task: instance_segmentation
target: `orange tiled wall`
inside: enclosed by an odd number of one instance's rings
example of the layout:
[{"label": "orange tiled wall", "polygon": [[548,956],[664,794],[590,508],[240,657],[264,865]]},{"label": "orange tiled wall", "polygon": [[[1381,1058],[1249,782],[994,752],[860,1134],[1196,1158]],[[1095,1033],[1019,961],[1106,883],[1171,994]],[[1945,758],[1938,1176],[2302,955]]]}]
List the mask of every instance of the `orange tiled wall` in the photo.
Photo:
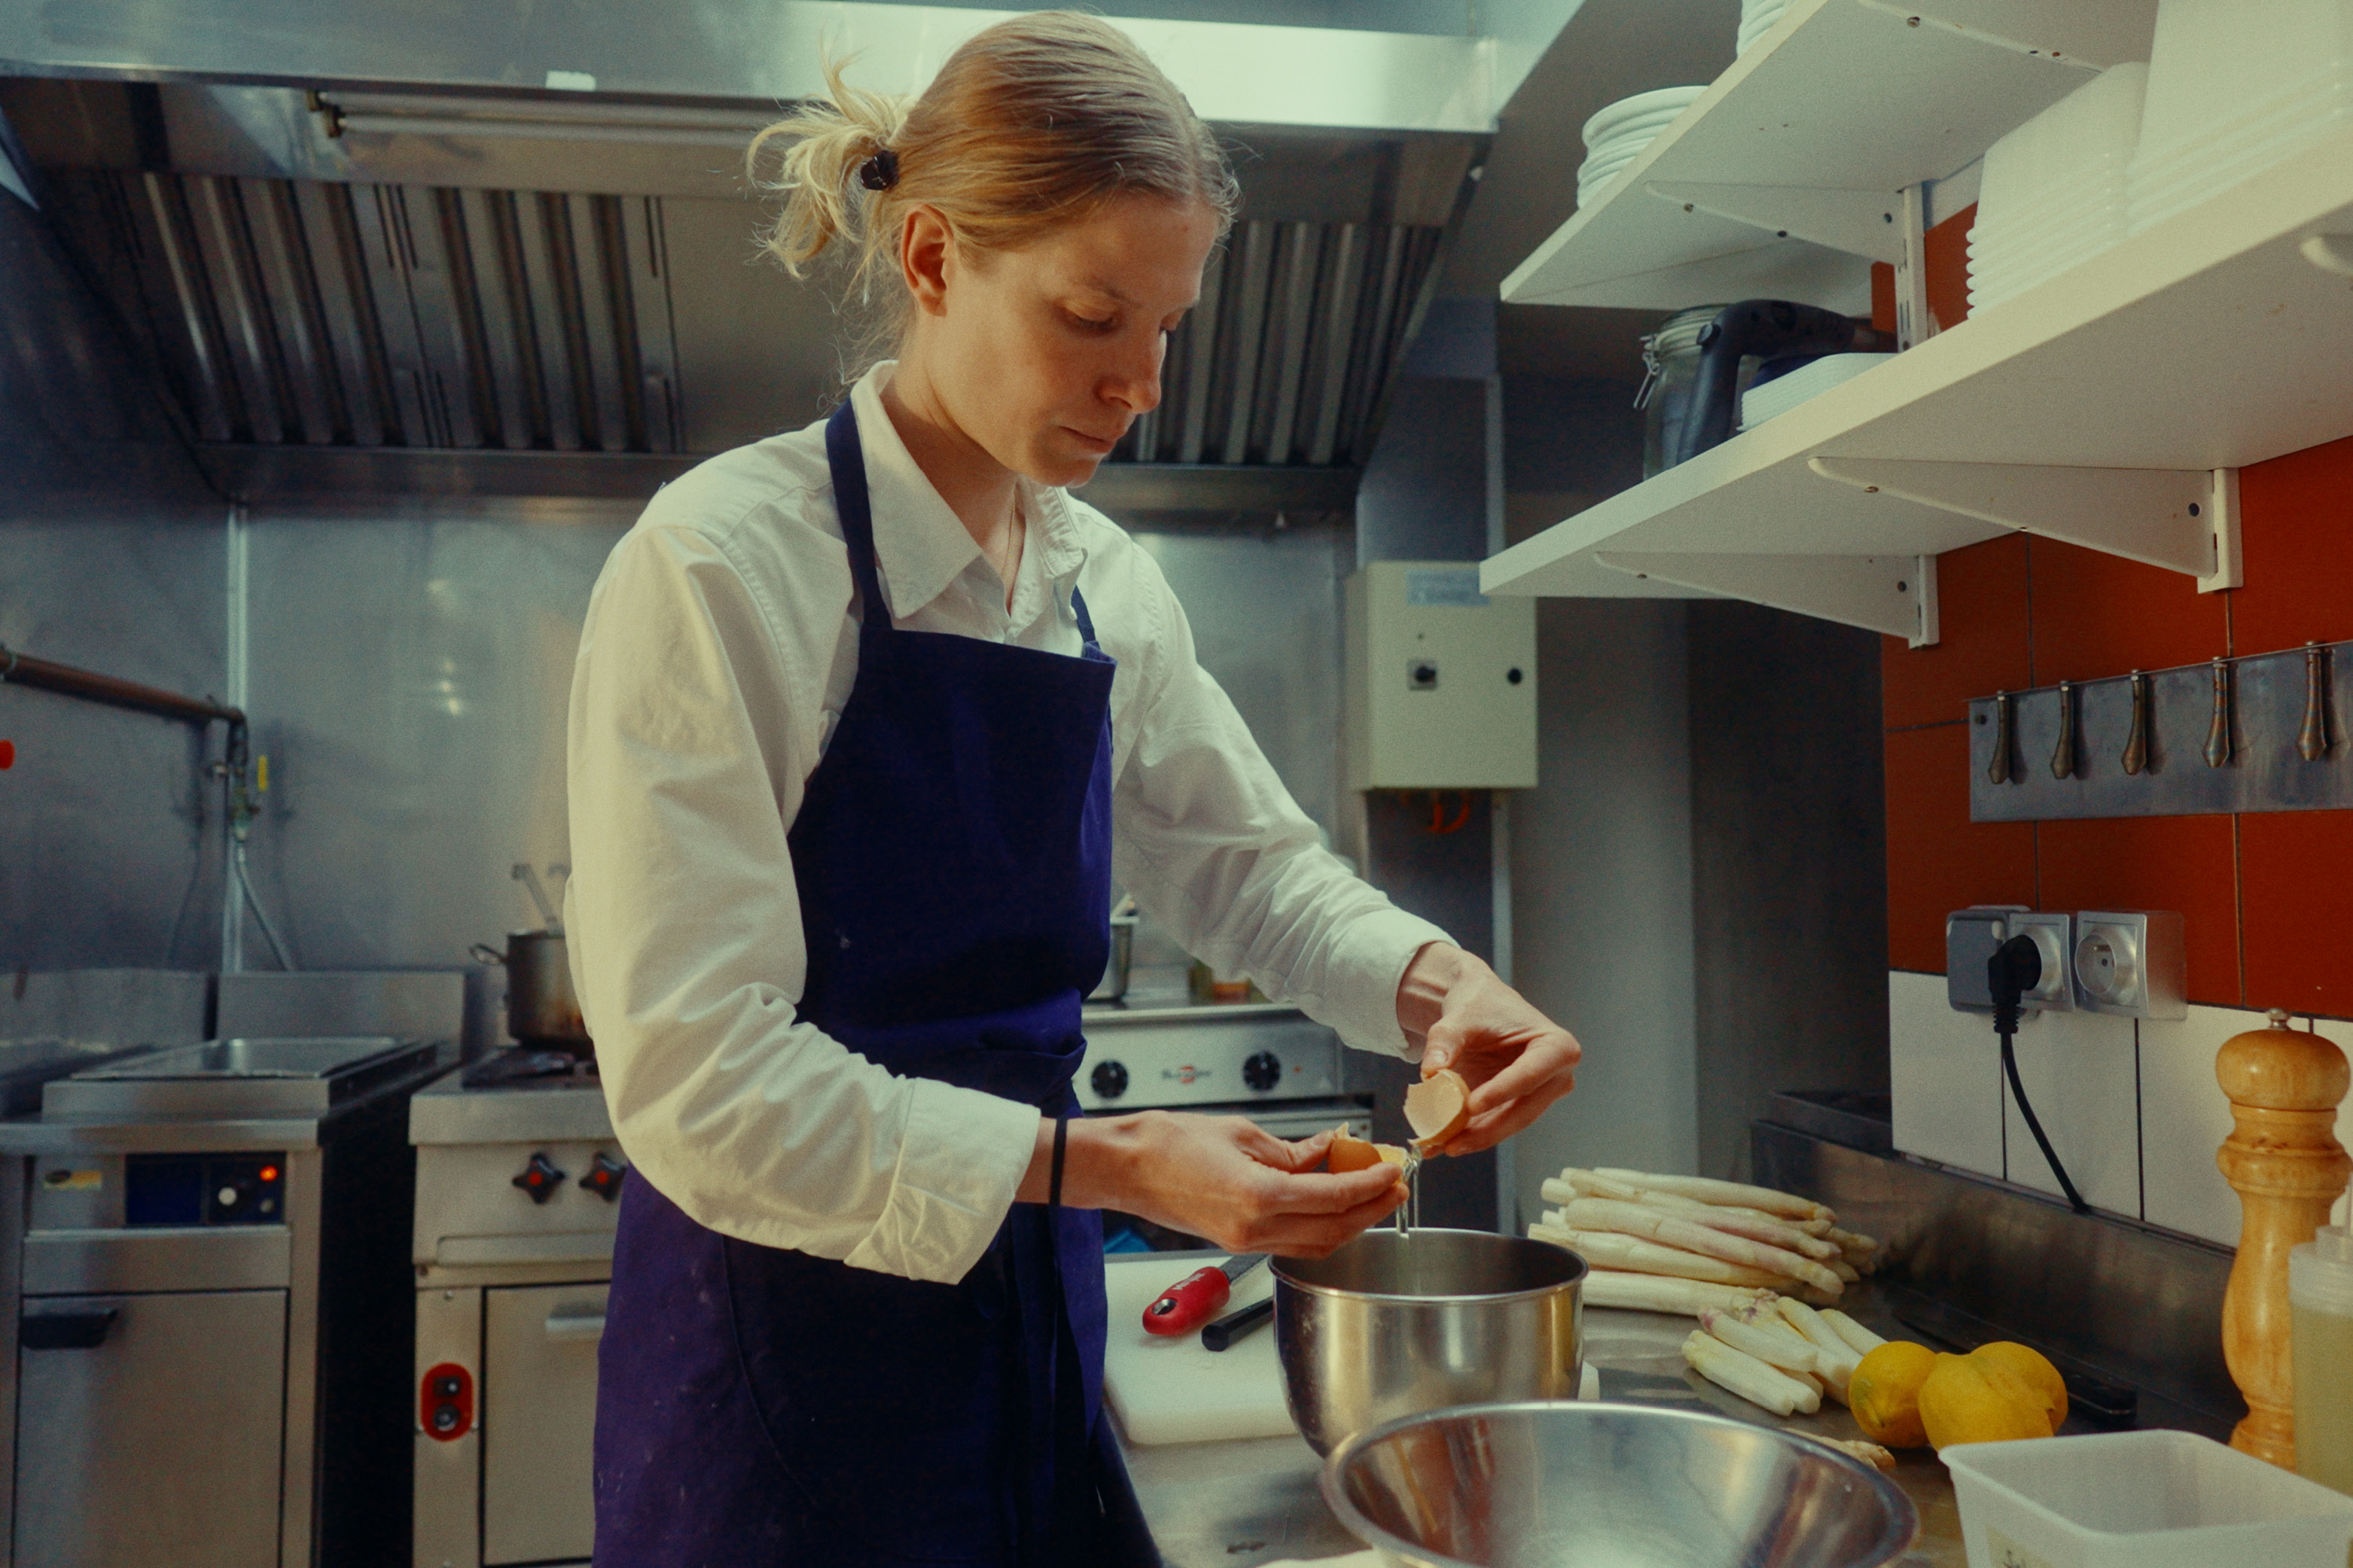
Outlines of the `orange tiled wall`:
[{"label": "orange tiled wall", "polygon": [[1883,658],[1891,964],[1903,970],[1942,971],[1944,915],[1972,902],[2010,902],[2047,909],[2138,908],[2179,910],[2186,918],[2190,999],[2210,1004],[2353,1017],[2353,812],[2331,811],[1977,825],[1968,821],[1965,700],[1997,691],[2294,647],[2309,639],[2353,639],[2353,438],[2284,456],[2241,472],[2245,588],[2200,596],[2188,577],[2062,543],[2016,534],[1944,555],[1938,565],[1943,642],[1917,651],[1890,638]]}]

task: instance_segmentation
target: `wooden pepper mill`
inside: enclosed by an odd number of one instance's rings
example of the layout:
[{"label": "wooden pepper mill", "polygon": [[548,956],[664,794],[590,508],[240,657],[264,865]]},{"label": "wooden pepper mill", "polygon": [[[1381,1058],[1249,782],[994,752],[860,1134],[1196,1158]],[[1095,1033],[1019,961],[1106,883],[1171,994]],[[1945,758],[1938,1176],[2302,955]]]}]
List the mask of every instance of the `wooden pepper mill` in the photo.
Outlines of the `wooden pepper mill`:
[{"label": "wooden pepper mill", "polygon": [[2233,1433],[2231,1446],[2286,1468],[2295,1465],[2287,1254],[2292,1247],[2310,1241],[2346,1189],[2353,1161],[2334,1136],[2336,1109],[2348,1089],[2348,1066],[2344,1053],[2327,1038],[2286,1028],[2287,1013],[2274,1008],[2268,1027],[2233,1036],[2218,1051],[2216,1076],[2232,1108],[2235,1130],[2218,1152],[2217,1163],[2242,1202],[2242,1231],[2225,1300],[2221,1329],[2226,1362],[2250,1408]]}]

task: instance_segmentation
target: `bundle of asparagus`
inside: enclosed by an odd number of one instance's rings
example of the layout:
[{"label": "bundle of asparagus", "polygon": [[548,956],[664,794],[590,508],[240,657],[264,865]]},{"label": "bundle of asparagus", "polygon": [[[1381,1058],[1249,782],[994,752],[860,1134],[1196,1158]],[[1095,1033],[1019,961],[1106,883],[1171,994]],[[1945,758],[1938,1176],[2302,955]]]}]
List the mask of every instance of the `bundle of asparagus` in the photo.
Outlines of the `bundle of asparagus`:
[{"label": "bundle of asparagus", "polygon": [[[1766,1295],[1741,1310],[1705,1309],[1700,1315],[1702,1329],[1688,1334],[1683,1347],[1685,1361],[1704,1378],[1781,1416],[1816,1412],[1825,1394],[1842,1404],[1848,1401],[1850,1382],[1863,1355],[1882,1342],[1868,1330],[1836,1310],[1819,1311],[1791,1298]],[[1876,1444],[1841,1442],[1833,1445],[1883,1469],[1893,1468],[1893,1454]]]},{"label": "bundle of asparagus", "polygon": [[1767,1289],[1820,1306],[1833,1301],[1875,1261],[1876,1241],[1837,1227],[1835,1213],[1812,1200],[1747,1184],[1623,1170],[1568,1168],[1542,1185],[1545,1200],[1562,1205],[1528,1227],[1530,1236],[1575,1249],[1591,1266],[1584,1298],[1590,1304],[1697,1314],[1706,1310],[1736,1310]]}]

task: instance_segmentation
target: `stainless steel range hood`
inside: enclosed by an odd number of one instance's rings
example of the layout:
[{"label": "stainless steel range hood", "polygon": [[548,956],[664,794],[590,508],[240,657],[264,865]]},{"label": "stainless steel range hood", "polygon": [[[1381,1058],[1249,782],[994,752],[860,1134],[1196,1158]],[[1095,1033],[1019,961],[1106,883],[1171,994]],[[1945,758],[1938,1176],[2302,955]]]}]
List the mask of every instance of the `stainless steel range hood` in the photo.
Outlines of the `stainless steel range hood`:
[{"label": "stainless steel range hood", "polygon": [[[746,5],[770,35],[760,49],[730,49],[712,3],[630,51],[597,56],[586,20],[575,83],[628,92],[514,89],[522,45],[499,30],[500,5],[463,50],[392,7],[339,7],[301,36],[245,21],[252,7],[146,0],[136,7],[78,6],[76,29],[0,21],[0,55],[15,55],[0,100],[42,174],[47,207],[166,377],[222,488],[247,498],[366,490],[638,495],[702,455],[807,422],[839,395],[838,326],[824,293],[757,263],[737,152],[786,89],[812,88],[824,23],[851,31],[866,80],[918,85],[953,42],[997,13],[895,5]],[[1220,126],[1240,151],[1245,216],[1205,278],[1203,305],[1171,344],[1163,408],[1142,422],[1087,493],[1114,510],[1192,512],[1345,510],[1486,143],[1497,86],[1493,39],[1123,22],[1191,64],[1188,92],[1254,120]],[[1201,54],[1212,41],[1255,46],[1220,73]],[[1293,92],[1267,89],[1287,50]],[[1310,75],[1301,37],[1311,34],[1325,58]],[[681,95],[690,79],[722,90]]]}]

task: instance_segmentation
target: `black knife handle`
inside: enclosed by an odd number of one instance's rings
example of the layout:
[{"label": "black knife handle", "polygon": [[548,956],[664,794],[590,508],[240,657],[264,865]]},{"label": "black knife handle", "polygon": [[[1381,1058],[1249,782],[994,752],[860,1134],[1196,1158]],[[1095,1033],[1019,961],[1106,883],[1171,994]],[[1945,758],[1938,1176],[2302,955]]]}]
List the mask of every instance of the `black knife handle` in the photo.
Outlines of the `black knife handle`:
[{"label": "black knife handle", "polygon": [[1240,1309],[1205,1326],[1200,1332],[1204,1348],[1209,1351],[1221,1352],[1260,1327],[1272,1316],[1274,1299],[1270,1297]]}]

